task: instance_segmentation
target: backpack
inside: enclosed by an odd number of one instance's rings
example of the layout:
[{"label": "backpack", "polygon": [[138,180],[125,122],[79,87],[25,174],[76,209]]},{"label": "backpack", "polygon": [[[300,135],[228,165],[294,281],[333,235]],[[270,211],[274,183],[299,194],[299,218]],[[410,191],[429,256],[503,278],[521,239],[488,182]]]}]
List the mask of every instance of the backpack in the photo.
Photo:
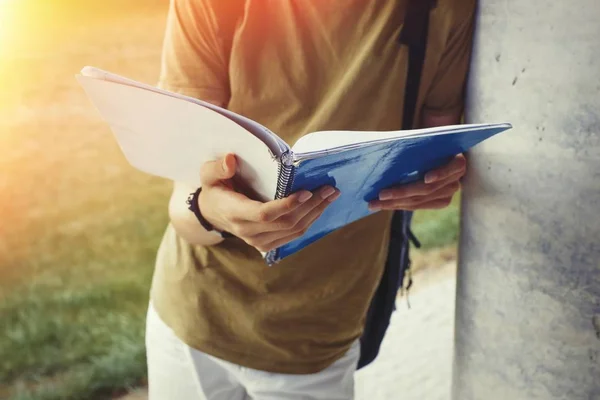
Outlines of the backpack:
[{"label": "backpack", "polygon": [[[412,278],[410,272],[410,264],[409,251],[411,241],[418,248],[420,244],[410,229],[412,212],[404,211],[395,211],[391,223],[391,233],[388,254],[383,274],[369,307],[366,318],[364,330],[360,339],[361,347],[358,369],[365,367],[375,360],[390,322],[391,316],[395,308],[395,301],[400,290],[404,290],[405,276],[408,272],[408,283],[406,287],[407,292],[412,285]],[[416,110],[416,106],[427,45],[427,36],[429,24],[429,13],[435,5],[435,0],[409,0],[406,13],[404,24],[399,37],[399,44],[409,46],[409,54],[407,78],[405,89],[402,129],[412,129]]]}]

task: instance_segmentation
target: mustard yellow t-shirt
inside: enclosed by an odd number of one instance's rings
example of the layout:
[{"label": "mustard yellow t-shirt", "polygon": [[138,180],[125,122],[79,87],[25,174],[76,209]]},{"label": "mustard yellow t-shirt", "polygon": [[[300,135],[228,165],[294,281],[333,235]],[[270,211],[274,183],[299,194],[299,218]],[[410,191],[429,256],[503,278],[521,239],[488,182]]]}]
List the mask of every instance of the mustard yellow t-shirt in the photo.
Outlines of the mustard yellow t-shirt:
[{"label": "mustard yellow t-shirt", "polygon": [[[168,90],[227,105],[229,109],[262,123],[292,145],[303,135],[318,130],[398,130],[401,125],[408,50],[398,42],[407,0],[172,0],[165,40],[160,85]],[[219,245],[208,247],[190,245],[177,235],[172,226],[168,226],[158,253],[151,297],[158,314],[185,343],[201,351],[246,367],[281,373],[313,373],[323,369],[343,355],[362,332],[367,309],[381,276],[387,253],[391,212],[380,212],[336,231],[273,267],[267,267],[259,253],[239,239],[228,239]],[[463,104],[463,88],[469,60],[475,0],[440,0],[431,14],[428,47],[417,109],[443,113],[460,111]]]}]

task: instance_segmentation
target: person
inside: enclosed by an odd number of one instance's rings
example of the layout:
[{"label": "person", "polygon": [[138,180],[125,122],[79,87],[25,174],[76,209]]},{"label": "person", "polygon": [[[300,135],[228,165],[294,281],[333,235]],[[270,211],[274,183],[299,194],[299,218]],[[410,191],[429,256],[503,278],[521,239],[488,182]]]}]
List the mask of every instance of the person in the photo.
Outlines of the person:
[{"label": "person", "polygon": [[[197,188],[175,183],[168,209],[170,220],[159,249],[152,285],[146,337],[150,399],[254,399],[258,400],[315,399],[353,399],[354,375],[360,352],[360,338],[370,301],[382,276],[390,234],[390,223],[393,210],[439,209],[448,206],[466,170],[466,160],[461,154],[440,169],[429,172],[421,182],[385,189],[369,206],[375,213],[335,231],[270,268],[259,254],[288,242],[302,234],[341,193],[334,187],[322,187],[312,192],[300,191],[286,198],[262,203],[244,194],[235,181],[238,160],[233,153],[205,164],[200,173],[202,187],[197,200],[203,223],[190,211],[186,200]],[[387,131],[401,129],[408,50],[397,42],[408,0],[171,0],[165,37],[159,87],[205,100],[256,120],[292,144],[306,133],[319,130]],[[438,0],[430,15],[428,44],[415,115],[416,127],[429,127],[460,123],[471,47],[475,0]]]}]

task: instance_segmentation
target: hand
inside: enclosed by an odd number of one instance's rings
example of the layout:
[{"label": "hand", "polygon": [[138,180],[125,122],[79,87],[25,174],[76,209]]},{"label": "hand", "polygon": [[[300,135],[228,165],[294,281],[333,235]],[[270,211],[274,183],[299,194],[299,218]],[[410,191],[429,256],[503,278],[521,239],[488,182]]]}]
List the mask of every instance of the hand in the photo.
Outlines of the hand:
[{"label": "hand", "polygon": [[266,252],[289,242],[304,234],[309,227],[323,212],[329,204],[339,197],[340,192],[334,188],[329,186],[321,187],[313,193],[309,191],[299,191],[283,199],[271,201],[264,203],[252,200],[243,194],[235,191],[232,179],[236,172],[237,161],[234,155],[230,154],[219,160],[205,163],[201,171],[202,191],[199,197],[199,205],[205,219],[217,229],[232,233],[260,251]]},{"label": "hand", "polygon": [[457,156],[448,164],[436,170],[428,172],[425,176],[424,182],[420,182],[383,190],[379,195],[379,200],[374,200],[369,203],[369,209],[373,211],[384,210],[404,210],[437,209],[444,208],[450,204],[453,196],[460,188],[460,179],[465,175],[467,163],[466,159],[462,154]]}]

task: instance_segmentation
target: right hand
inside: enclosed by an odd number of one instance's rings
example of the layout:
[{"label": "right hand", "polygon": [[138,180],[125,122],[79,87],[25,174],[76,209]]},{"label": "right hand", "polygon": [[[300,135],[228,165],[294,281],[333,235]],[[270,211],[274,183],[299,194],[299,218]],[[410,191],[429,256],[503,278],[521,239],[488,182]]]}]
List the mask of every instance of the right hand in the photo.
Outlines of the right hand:
[{"label": "right hand", "polygon": [[220,231],[226,231],[240,238],[250,245],[263,252],[269,251],[285,244],[303,235],[315,220],[322,214],[326,207],[339,197],[340,191],[330,186],[324,186],[313,192],[302,190],[283,199],[270,201],[265,203],[253,200],[241,193],[235,191],[232,179],[235,175],[237,164],[236,156],[229,154],[218,160],[205,163],[201,171],[202,191],[198,199],[200,208],[205,219]]}]

